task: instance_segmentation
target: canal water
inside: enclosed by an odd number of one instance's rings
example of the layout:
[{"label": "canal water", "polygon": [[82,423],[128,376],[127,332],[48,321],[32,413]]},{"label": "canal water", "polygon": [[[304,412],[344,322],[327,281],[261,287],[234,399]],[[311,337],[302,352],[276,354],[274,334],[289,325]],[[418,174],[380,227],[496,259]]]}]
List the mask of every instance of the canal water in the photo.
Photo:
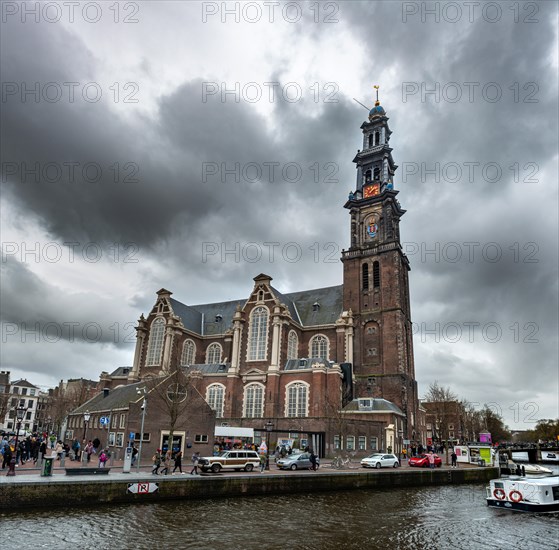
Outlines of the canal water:
[{"label": "canal water", "polygon": [[9,512],[0,514],[0,538],[14,548],[127,549],[193,549],[200,550],[275,549],[330,550],[349,549],[460,549],[518,549],[557,550],[559,546],[559,514],[539,514],[515,513],[486,507],[484,485],[468,485],[382,490],[359,490],[343,492],[177,502],[170,501],[157,504],[96,506],[71,510],[61,509]]}]

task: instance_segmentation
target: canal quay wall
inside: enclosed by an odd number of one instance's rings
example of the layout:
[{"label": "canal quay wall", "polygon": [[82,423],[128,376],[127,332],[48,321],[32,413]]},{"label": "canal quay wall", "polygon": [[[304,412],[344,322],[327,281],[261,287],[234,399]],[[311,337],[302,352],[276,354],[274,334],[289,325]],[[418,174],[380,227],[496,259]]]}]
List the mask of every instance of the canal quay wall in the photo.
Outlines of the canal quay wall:
[{"label": "canal quay wall", "polygon": [[103,504],[157,502],[169,500],[199,500],[214,498],[276,495],[360,489],[383,489],[487,482],[500,476],[498,468],[490,467],[457,469],[366,471],[349,472],[345,471],[292,473],[285,475],[252,473],[244,475],[216,475],[155,477],[151,475],[112,473],[107,476],[56,476],[52,477],[26,476],[0,479],[0,510],[14,510],[33,507],[45,508],[86,506]]}]

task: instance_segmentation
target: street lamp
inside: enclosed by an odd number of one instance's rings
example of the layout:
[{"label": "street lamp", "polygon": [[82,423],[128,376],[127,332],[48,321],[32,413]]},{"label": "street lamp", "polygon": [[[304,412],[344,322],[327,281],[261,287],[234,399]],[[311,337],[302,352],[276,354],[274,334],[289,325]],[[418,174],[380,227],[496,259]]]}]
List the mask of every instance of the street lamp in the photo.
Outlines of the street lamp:
[{"label": "street lamp", "polygon": [[[147,391],[145,387],[144,388],[138,389],[137,392],[139,395],[143,395],[143,402],[141,406],[142,412],[141,424],[140,433],[140,439],[138,451],[138,459],[136,468],[139,473],[140,470],[141,458],[144,427],[145,417],[147,406]],[[172,441],[171,443],[171,449],[172,447]]]},{"label": "street lamp", "polygon": [[14,452],[10,461],[9,469],[6,476],[16,476],[15,467],[17,462],[18,444],[19,433],[21,426],[23,420],[27,411],[27,407],[16,407],[16,436],[14,446]]},{"label": "street lamp", "polygon": [[265,427],[267,434],[267,449],[266,466],[266,470],[270,470],[269,459],[270,454],[271,438],[271,434],[273,427],[273,422],[269,421],[265,423]]},{"label": "street lamp", "polygon": [[86,441],[86,437],[87,433],[88,423],[90,419],[91,415],[88,411],[85,411],[83,415],[84,421],[84,429],[83,440]]}]

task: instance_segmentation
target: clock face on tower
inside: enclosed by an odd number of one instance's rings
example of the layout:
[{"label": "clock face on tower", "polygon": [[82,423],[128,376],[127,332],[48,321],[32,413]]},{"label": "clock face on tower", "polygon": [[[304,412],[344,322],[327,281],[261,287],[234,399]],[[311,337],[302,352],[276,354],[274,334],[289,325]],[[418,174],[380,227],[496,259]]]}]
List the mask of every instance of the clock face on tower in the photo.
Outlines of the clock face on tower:
[{"label": "clock face on tower", "polygon": [[364,198],[368,198],[379,195],[380,193],[380,184],[378,183],[374,183],[368,185],[363,188],[363,196]]}]

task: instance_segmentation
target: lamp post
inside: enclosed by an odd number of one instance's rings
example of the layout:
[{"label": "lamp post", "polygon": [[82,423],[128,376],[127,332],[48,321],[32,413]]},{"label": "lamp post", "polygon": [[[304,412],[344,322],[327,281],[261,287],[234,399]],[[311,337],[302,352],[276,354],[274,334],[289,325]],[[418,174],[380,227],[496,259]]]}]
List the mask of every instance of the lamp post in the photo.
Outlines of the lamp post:
[{"label": "lamp post", "polygon": [[22,421],[24,418],[27,411],[27,407],[16,407],[16,436],[14,446],[14,452],[10,461],[9,468],[7,476],[16,476],[15,467],[17,462],[18,444],[19,433],[21,426]]},{"label": "lamp post", "polygon": [[143,395],[143,402],[141,407],[142,411],[141,425],[140,432],[140,438],[138,452],[138,459],[136,468],[138,472],[140,471],[141,457],[144,426],[146,410],[147,408],[147,391],[145,387],[144,388],[138,389],[137,392],[139,395]]},{"label": "lamp post", "polygon": [[265,427],[267,435],[267,449],[266,466],[266,470],[270,470],[269,459],[270,454],[271,438],[271,432],[274,426],[272,422],[268,421],[267,423],[266,421]]},{"label": "lamp post", "polygon": [[87,432],[88,424],[89,421],[91,416],[89,412],[87,411],[86,410],[83,414],[84,422],[84,429],[83,440],[86,441]]}]

